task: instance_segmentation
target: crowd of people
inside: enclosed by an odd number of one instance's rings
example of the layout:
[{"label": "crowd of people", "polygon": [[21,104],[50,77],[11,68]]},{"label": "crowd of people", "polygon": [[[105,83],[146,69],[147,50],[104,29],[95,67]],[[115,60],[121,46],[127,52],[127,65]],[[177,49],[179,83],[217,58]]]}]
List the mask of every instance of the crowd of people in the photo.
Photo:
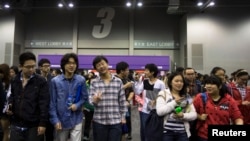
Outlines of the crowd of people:
[{"label": "crowd of people", "polygon": [[[105,56],[97,55],[92,62],[95,72],[91,71],[86,74],[78,74],[79,61],[76,53],[67,53],[61,58],[60,67],[52,70],[50,60],[43,58],[37,62],[36,57],[32,52],[24,52],[19,57],[19,66],[10,66],[7,64],[0,64],[0,111],[0,116],[2,135],[2,141],[69,141],[88,141],[93,139],[95,141],[121,141],[132,140],[132,119],[131,106],[135,99],[137,104],[140,123],[140,141],[148,141],[145,131],[147,120],[151,111],[156,108],[158,116],[164,116],[163,131],[162,141],[208,141],[208,126],[213,124],[226,125],[236,124],[239,125],[250,124],[250,96],[249,75],[247,71],[243,69],[239,69],[232,73],[230,79],[226,74],[226,70],[221,67],[216,67],[212,68],[210,74],[201,74],[196,72],[194,68],[187,67],[187,68],[180,67],[164,76],[159,77],[159,70],[155,64],[151,63],[146,64],[143,73],[139,73],[135,71],[130,71],[128,62],[122,61],[117,63],[116,68],[116,73],[111,73],[109,69],[109,61]],[[176,107],[180,108],[177,113]],[[163,96],[166,98],[159,97],[159,95]]]}]

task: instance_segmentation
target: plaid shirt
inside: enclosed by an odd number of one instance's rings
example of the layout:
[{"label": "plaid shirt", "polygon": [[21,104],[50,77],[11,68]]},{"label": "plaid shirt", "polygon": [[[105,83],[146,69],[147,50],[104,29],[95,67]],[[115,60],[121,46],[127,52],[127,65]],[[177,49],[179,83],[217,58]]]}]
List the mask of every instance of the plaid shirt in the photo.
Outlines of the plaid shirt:
[{"label": "plaid shirt", "polygon": [[239,91],[241,95],[243,101],[245,99],[246,95],[246,87],[245,86],[241,86],[237,84],[236,83],[236,87]]},{"label": "plaid shirt", "polygon": [[98,103],[94,105],[95,107],[94,115],[93,117],[93,121],[104,125],[112,125],[120,123],[122,119],[125,119],[125,114],[127,110],[126,103],[125,92],[122,88],[123,84],[121,80],[113,75],[112,78],[109,84],[105,84],[103,80],[99,77],[96,78],[91,81],[90,88],[90,102],[92,103],[93,96],[99,91],[102,92],[102,98]]}]

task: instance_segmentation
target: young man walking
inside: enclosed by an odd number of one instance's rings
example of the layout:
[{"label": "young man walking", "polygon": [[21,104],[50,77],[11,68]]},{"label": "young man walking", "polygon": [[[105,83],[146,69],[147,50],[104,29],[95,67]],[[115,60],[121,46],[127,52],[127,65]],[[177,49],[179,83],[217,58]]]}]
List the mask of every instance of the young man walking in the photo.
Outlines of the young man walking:
[{"label": "young man walking", "polygon": [[77,55],[74,53],[67,53],[62,57],[61,62],[61,69],[63,70],[63,74],[53,78],[51,81],[50,90],[51,97],[50,106],[50,122],[54,125],[56,132],[56,141],[67,141],[69,136],[70,141],[81,141],[82,127],[83,116],[82,107],[84,103],[88,101],[88,94],[85,79],[83,76],[76,74],[79,64]]},{"label": "young man walking", "polygon": [[127,110],[125,93],[123,88],[123,84],[121,80],[110,73],[109,71],[107,58],[103,56],[96,56],[93,61],[93,65],[96,70],[99,74],[99,76],[91,81],[90,88],[90,99],[91,103],[93,103],[95,107],[93,119],[93,133],[94,141],[121,141],[122,131],[121,125],[126,123],[125,115]]},{"label": "young man walking", "polygon": [[48,85],[45,79],[39,75],[35,73],[36,61],[36,57],[33,53],[29,52],[23,52],[19,57],[19,62],[21,71],[19,73],[15,78],[11,84],[11,93],[9,101],[9,108],[7,112],[10,115],[12,115],[11,122],[11,126],[10,141],[23,141],[21,140],[30,141],[44,141],[44,135],[48,121],[48,111],[50,98],[49,93]]}]

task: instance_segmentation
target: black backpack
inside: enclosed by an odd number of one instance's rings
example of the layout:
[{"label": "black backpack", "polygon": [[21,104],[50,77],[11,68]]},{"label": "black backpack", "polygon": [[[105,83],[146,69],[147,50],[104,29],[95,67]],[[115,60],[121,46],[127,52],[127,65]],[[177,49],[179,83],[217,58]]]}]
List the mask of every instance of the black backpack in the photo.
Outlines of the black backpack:
[{"label": "black backpack", "polygon": [[[163,137],[164,116],[158,116],[157,111],[156,113],[156,109],[152,109],[154,110],[151,110],[149,116],[146,121],[145,126],[145,134],[147,141],[162,141]],[[161,95],[159,96],[157,96],[157,98],[160,97],[164,97],[162,98],[166,99],[166,93],[165,93],[165,97]],[[165,92],[165,90],[163,91]]]}]

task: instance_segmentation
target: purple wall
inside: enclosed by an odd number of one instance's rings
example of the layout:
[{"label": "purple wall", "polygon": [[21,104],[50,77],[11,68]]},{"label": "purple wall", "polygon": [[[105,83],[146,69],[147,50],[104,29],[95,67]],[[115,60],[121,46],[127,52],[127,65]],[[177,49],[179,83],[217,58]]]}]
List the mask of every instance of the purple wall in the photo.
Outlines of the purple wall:
[{"label": "purple wall", "polygon": [[[170,70],[170,57],[168,56],[129,56],[111,55],[105,55],[107,58],[109,62],[109,68],[111,69],[115,69],[117,63],[121,61],[123,61],[127,62],[130,66],[129,68],[131,69],[138,70],[143,70],[145,65],[149,63],[153,63],[157,65],[159,70]],[[79,61],[79,69],[93,69],[92,62],[94,58],[97,55],[78,55]],[[42,58],[46,58],[50,60],[53,68],[60,68],[60,61],[63,55],[38,55],[38,60],[40,60]]]}]

